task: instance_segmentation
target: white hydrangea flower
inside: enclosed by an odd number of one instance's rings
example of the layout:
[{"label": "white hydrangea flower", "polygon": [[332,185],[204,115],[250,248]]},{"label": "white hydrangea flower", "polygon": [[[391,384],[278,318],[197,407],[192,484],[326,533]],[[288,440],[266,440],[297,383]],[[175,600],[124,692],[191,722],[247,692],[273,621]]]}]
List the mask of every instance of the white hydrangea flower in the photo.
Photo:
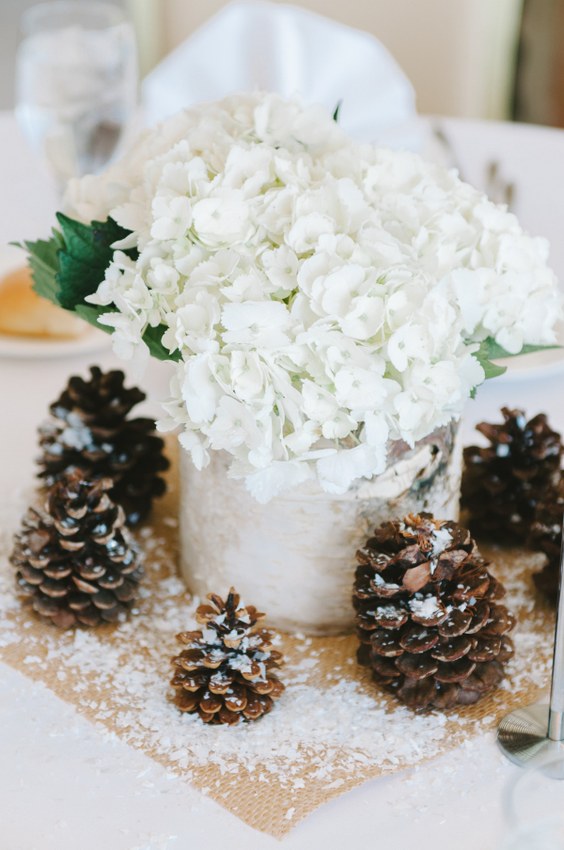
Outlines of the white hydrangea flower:
[{"label": "white hydrangea flower", "polygon": [[329,492],[342,493],[357,479],[380,473],[385,467],[388,441],[402,439],[411,444],[460,415],[467,398],[485,375],[474,354],[487,337],[513,354],[527,344],[552,344],[561,302],[554,276],[547,265],[548,245],[523,233],[515,217],[449,172],[410,153],[398,153],[352,142],[324,110],[271,94],[238,95],[187,110],[144,135],[128,156],[101,176],[71,182],[67,196],[67,213],[83,220],[112,218],[131,233],[117,245],[103,282],[88,301],[105,309],[100,321],[113,328],[114,346],[122,357],[148,357],[143,337],[148,328],[162,330],[162,345],[178,363],[160,428],[181,427],[180,442],[199,469],[208,464],[210,451],[227,451],[232,457],[230,475],[245,478],[250,492],[261,502],[313,479]]}]

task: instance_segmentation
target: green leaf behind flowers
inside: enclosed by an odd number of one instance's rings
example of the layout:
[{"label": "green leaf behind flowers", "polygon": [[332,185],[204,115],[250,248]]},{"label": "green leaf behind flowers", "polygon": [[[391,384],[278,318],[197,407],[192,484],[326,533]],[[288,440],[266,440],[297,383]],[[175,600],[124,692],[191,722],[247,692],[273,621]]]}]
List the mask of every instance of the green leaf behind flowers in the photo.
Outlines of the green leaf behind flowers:
[{"label": "green leaf behind flowers", "polygon": [[[36,292],[58,306],[74,311],[77,306],[83,305],[86,297],[94,293],[103,279],[113,255],[112,243],[125,238],[130,233],[110,218],[103,222],[93,222],[88,226],[59,212],[56,216],[61,229],[54,228],[50,240],[25,241],[20,245],[27,253]],[[126,250],[126,254],[133,258],[137,256],[136,250]]]},{"label": "green leaf behind flowers", "polygon": [[[162,344],[162,335],[167,330],[166,326],[160,325],[156,327],[147,327],[143,335],[143,340],[149,349],[151,356],[164,361],[173,361],[177,362],[181,360],[181,353],[177,350],[171,353]],[[90,324],[107,333],[112,333],[113,328],[98,321],[99,317],[110,312],[117,312],[115,307],[107,306],[101,307],[97,305],[81,304],[76,306],[73,312]]]},{"label": "green leaf behind flowers", "polygon": [[520,351],[515,354],[509,352],[502,347],[493,338],[489,337],[481,343],[481,349],[485,346],[486,357],[491,360],[496,359],[503,359],[527,354],[545,350],[558,349],[563,347],[557,344],[545,345],[524,345]]},{"label": "green leaf behind flowers", "polygon": [[115,312],[115,308],[111,307],[101,307],[97,305],[81,304],[76,306],[73,312],[82,319],[99,329],[107,333],[112,333],[112,329],[110,326],[99,323],[98,320],[99,316],[105,313],[111,312]]},{"label": "green leaf behind flowers", "polygon": [[[99,322],[99,316],[117,310],[112,306],[99,306],[85,303],[85,298],[95,292],[102,281],[113,256],[112,245],[128,236],[130,232],[120,226],[110,218],[103,222],[95,221],[87,225],[58,212],[57,218],[60,229],[53,229],[51,238],[47,240],[26,241],[18,246],[27,251],[34,284],[33,289],[41,296],[58,306],[71,311],[92,325],[108,333],[112,333],[112,328]],[[166,326],[161,326],[154,328],[146,328],[143,338],[153,357],[163,360],[181,360],[180,352],[169,353],[161,342]],[[127,249],[123,252],[133,259],[137,257],[137,249]]]},{"label": "green leaf behind flowers", "polygon": [[505,366],[501,366],[492,362],[493,357],[498,355],[491,354],[493,347],[499,348],[492,338],[487,338],[481,342],[478,350],[474,355],[482,367],[484,371],[486,379],[493,378],[505,373],[508,368]]},{"label": "green leaf behind flowers", "polygon": [[[503,374],[507,371],[507,367],[493,361],[536,352],[545,350],[562,348],[558,345],[524,345],[520,351],[515,354],[507,351],[501,346],[491,337],[488,337],[481,342],[478,351],[474,352],[474,357],[478,360],[484,371],[486,379],[494,378]],[[471,394],[474,398],[476,389],[474,388]]]},{"label": "green leaf behind flowers", "polygon": [[57,279],[59,251],[64,247],[64,241],[62,235],[53,228],[52,237],[48,240],[38,240],[34,242],[12,243],[28,252],[28,262],[31,269],[35,291],[41,296],[58,305],[57,293],[59,286]]},{"label": "green leaf behind flowers", "polygon": [[[64,246],[58,254],[59,266],[58,276],[59,288],[57,295],[59,303],[63,308],[73,310],[79,305],[84,303],[85,298],[95,292],[102,280],[113,256],[112,244],[130,235],[127,231],[110,218],[103,222],[93,222],[87,225],[72,219],[59,212],[57,216],[64,241]],[[136,251],[129,250],[124,252],[134,259],[138,256]]]},{"label": "green leaf behind flowers", "polygon": [[168,329],[164,326],[160,325],[156,327],[147,327],[143,336],[143,340],[148,347],[152,356],[158,359],[179,362],[182,358],[180,351],[176,350],[171,353],[162,345],[162,335]]}]

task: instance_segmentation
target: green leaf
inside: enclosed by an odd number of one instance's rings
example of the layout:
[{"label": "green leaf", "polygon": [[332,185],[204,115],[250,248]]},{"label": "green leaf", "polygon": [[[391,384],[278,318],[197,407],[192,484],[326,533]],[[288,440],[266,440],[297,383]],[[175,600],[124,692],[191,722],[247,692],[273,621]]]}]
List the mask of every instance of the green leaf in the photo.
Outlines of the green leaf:
[{"label": "green leaf", "polygon": [[480,349],[483,349],[488,360],[501,359],[533,353],[545,350],[558,349],[562,347],[556,344],[548,345],[524,345],[520,351],[514,354],[506,350],[495,341],[492,337],[489,337],[481,343]]},{"label": "green leaf", "polygon": [[[181,353],[178,351],[171,353],[162,345],[162,335],[168,329],[163,324],[155,328],[148,327],[143,336],[143,340],[147,345],[152,356],[160,360],[177,362],[181,360]],[[112,307],[105,307],[83,304],[77,306],[74,311],[79,317],[85,320],[90,324],[102,330],[107,333],[112,333],[113,328],[107,325],[99,323],[99,317],[110,312],[116,312],[116,309]]]},{"label": "green leaf", "polygon": [[34,284],[33,289],[41,296],[56,304],[59,304],[57,296],[58,286],[57,278],[58,264],[58,253],[64,244],[61,233],[53,229],[53,236],[48,240],[27,241],[23,243],[12,243],[28,252],[28,262],[31,269]]},{"label": "green leaf", "polygon": [[491,362],[492,352],[495,348],[496,345],[492,338],[487,338],[481,342],[478,350],[474,353],[474,357],[478,360],[484,371],[486,380],[504,374],[507,368]]},{"label": "green leaf", "polygon": [[[59,304],[65,308],[72,310],[84,303],[86,297],[94,293],[102,281],[113,256],[112,243],[125,238],[130,233],[109,218],[104,222],[93,222],[89,225],[76,221],[59,212],[56,216],[61,228],[64,245],[59,252],[57,281],[59,285],[57,296]],[[136,256],[136,251],[125,251],[130,256]]]},{"label": "green leaf", "polygon": [[338,122],[339,117],[339,113],[342,105],[342,99],[340,99],[337,103],[333,113],[332,117],[335,122]]},{"label": "green leaf", "polygon": [[[94,293],[102,280],[113,256],[112,244],[126,237],[130,233],[110,218],[103,222],[92,222],[90,226],[74,220],[59,212],[57,216],[61,231],[54,229],[52,237],[48,240],[27,241],[19,245],[27,251],[29,264],[31,268],[35,291],[53,303],[66,309],[73,310],[84,304],[86,296]],[[132,258],[136,258],[136,250],[125,251]]]},{"label": "green leaf", "polygon": [[[32,269],[35,291],[59,306],[72,311],[90,324],[108,333],[112,333],[112,328],[99,322],[100,315],[116,311],[116,307],[85,304],[85,298],[96,291],[113,257],[113,244],[130,234],[109,217],[105,222],[93,222],[87,225],[72,219],[59,212],[57,218],[62,232],[54,230],[51,240],[39,240],[18,245],[28,252],[28,260]],[[167,327],[161,325],[155,328],[148,327],[143,336],[152,356],[160,360],[179,361],[182,356],[177,350],[171,354],[162,344],[162,336]],[[134,260],[137,256],[136,249],[129,249],[124,252]]]},{"label": "green leaf", "polygon": [[[562,347],[558,345],[525,345],[518,353],[514,354],[507,351],[495,341],[492,337],[488,337],[480,343],[479,349],[474,354],[484,370],[486,380],[506,373],[507,367],[493,361],[550,349],[557,349]],[[471,398],[475,396],[475,387],[471,394]]]},{"label": "green leaf", "polygon": [[[152,356],[160,360],[177,362],[181,360],[181,353],[178,351],[171,353],[162,345],[162,335],[168,329],[163,325],[156,327],[148,327],[143,336],[143,340],[147,345]],[[79,317],[91,324],[107,333],[112,333],[113,328],[98,321],[101,315],[117,311],[112,307],[83,304],[77,306],[74,311]]]},{"label": "green leaf", "polygon": [[507,366],[502,366],[485,359],[480,361],[482,366],[484,370],[486,380],[492,378],[499,376],[503,374],[507,371]]},{"label": "green leaf", "polygon": [[181,353],[177,350],[171,353],[162,345],[162,335],[167,330],[166,326],[160,325],[157,327],[147,327],[142,339],[147,345],[152,356],[161,360],[171,360],[177,362],[181,360]]},{"label": "green leaf", "polygon": [[100,315],[110,312],[115,312],[115,308],[98,306],[86,304],[78,304],[74,310],[75,314],[95,327],[107,333],[112,333],[113,329],[112,327],[99,323],[98,320]]},{"label": "green leaf", "polygon": [[[481,342],[478,350],[473,355],[478,361],[484,370],[485,380],[496,377],[505,373],[508,367],[501,366],[490,361],[490,352],[492,349],[492,341],[491,337]],[[470,396],[473,400],[476,396],[477,388],[476,386],[471,389]]]}]

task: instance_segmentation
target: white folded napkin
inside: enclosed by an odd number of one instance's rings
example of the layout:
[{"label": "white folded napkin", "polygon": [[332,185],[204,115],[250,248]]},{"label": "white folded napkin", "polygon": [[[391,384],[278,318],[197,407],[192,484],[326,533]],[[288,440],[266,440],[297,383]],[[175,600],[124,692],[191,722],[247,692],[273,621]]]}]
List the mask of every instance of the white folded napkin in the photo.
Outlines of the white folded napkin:
[{"label": "white folded napkin", "polygon": [[165,58],[143,81],[142,92],[147,123],[153,123],[191,104],[216,99],[238,91],[266,90],[278,92],[286,96],[299,95],[307,102],[324,104],[332,112],[340,101],[339,122],[351,136],[364,141],[373,141],[394,147],[419,148],[421,136],[415,106],[414,90],[406,76],[384,46],[374,37],[298,7],[256,0],[230,3]]}]

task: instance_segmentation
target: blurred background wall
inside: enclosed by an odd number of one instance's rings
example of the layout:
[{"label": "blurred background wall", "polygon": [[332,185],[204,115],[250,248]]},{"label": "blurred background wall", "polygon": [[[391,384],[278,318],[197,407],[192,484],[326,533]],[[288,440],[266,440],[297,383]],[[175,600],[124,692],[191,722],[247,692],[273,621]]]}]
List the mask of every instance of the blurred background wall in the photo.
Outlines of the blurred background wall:
[{"label": "blurred background wall", "polygon": [[[564,125],[564,55],[561,48],[564,25],[564,0],[302,0],[296,4],[372,33],[386,45],[410,78],[416,90],[419,111],[424,113],[500,119],[514,117],[539,123]],[[165,55],[224,5],[227,0],[113,0],[116,4],[125,6],[135,22],[138,37],[142,72],[146,73]],[[0,0],[0,108],[9,108],[13,101],[13,64],[18,35],[18,20],[24,8],[33,4],[32,0]]]},{"label": "blurred background wall", "polygon": [[519,47],[516,68],[512,114],[515,120],[564,127],[564,0],[524,0]]}]

